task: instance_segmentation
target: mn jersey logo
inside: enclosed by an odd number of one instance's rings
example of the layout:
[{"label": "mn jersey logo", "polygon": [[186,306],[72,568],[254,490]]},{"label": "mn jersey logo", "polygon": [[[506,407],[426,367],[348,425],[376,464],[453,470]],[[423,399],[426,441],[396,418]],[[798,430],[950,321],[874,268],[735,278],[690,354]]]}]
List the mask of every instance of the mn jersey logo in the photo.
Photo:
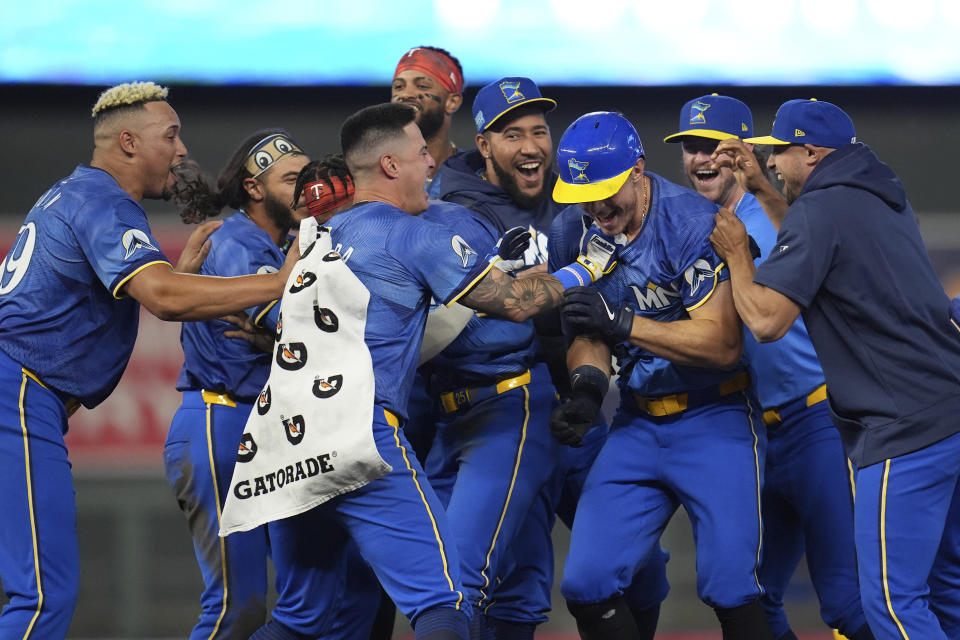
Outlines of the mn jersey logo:
[{"label": "mn jersey logo", "polygon": [[122,235],[122,245],[125,250],[124,260],[130,259],[133,254],[139,249],[148,251],[159,252],[159,249],[152,244],[146,233],[138,229],[129,229]]},{"label": "mn jersey logo", "polygon": [[305,422],[302,415],[297,415],[289,419],[281,417],[287,439],[291,444],[296,445],[300,443],[303,439],[305,431]]},{"label": "mn jersey logo", "polygon": [[309,272],[303,272],[298,274],[295,279],[289,290],[290,293],[296,293],[308,287],[316,282],[317,278],[316,274]]},{"label": "mn jersey logo", "polygon": [[710,108],[710,104],[697,101],[691,107],[690,120],[690,124],[706,124],[705,114],[706,110]]},{"label": "mn jersey logo", "polygon": [[301,369],[307,363],[307,352],[305,344],[300,342],[294,342],[286,344],[278,344],[276,356],[276,362],[282,368],[289,371],[293,371]]},{"label": "mn jersey logo", "polygon": [[675,289],[668,289],[652,283],[648,283],[646,287],[642,288],[635,285],[630,286],[634,293],[637,300],[639,310],[644,311],[658,311],[671,306],[680,299],[680,292]]},{"label": "mn jersey logo", "polygon": [[250,462],[256,454],[257,450],[257,446],[251,434],[244,433],[238,446],[237,463],[243,463]]},{"label": "mn jersey logo", "polygon": [[499,84],[500,89],[508,104],[511,104],[525,99],[525,96],[519,91],[520,81],[504,81]]},{"label": "mn jersey logo", "polygon": [[339,326],[338,318],[332,310],[328,308],[320,307],[318,303],[315,300],[313,304],[315,324],[320,330],[329,333],[337,332]]},{"label": "mn jersey logo", "polygon": [[452,248],[461,260],[463,268],[467,268],[473,264],[474,264],[477,254],[477,252],[472,249],[462,237],[455,234],[451,240]]},{"label": "mn jersey logo", "polygon": [[272,400],[272,394],[269,385],[267,385],[258,397],[256,405],[258,414],[262,416],[268,412],[270,408]]},{"label": "mn jersey logo", "polygon": [[579,161],[573,158],[568,160],[568,167],[570,170],[572,182],[577,183],[589,183],[590,181],[585,172],[586,169],[590,162]]},{"label": "mn jersey logo", "polygon": [[695,295],[702,284],[709,282],[711,287],[715,281],[716,277],[716,273],[709,263],[703,259],[699,259],[685,271],[684,277],[690,289],[690,296]]},{"label": "mn jersey logo", "polygon": [[312,389],[313,394],[317,397],[323,399],[331,397],[338,393],[342,386],[343,376],[339,374],[325,378],[319,377],[315,378]]}]

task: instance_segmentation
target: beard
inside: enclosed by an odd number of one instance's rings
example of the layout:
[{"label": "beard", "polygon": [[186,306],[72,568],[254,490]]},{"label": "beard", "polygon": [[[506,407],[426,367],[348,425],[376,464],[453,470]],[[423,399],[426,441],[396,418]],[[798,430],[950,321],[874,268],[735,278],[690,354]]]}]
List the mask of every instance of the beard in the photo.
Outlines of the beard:
[{"label": "beard", "polygon": [[268,192],[266,192],[264,200],[264,206],[267,216],[278,226],[282,228],[291,229],[296,225],[293,215],[289,206]]},{"label": "beard", "polygon": [[544,200],[548,190],[548,182],[546,179],[546,172],[539,192],[533,195],[528,195],[520,190],[515,179],[512,174],[504,170],[502,166],[498,163],[492,154],[490,160],[501,187],[510,197],[513,202],[519,207],[523,209],[533,209]]},{"label": "beard", "polygon": [[436,108],[421,111],[417,124],[425,140],[429,140],[440,130],[444,123],[444,113],[438,104]]}]

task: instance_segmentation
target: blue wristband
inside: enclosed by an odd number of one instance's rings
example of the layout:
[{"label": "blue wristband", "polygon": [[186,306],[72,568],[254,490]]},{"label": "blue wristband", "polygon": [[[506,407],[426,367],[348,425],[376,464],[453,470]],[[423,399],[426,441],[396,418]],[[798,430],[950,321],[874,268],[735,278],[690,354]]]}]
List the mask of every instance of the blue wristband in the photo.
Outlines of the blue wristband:
[{"label": "blue wristband", "polygon": [[559,269],[551,274],[560,281],[564,289],[579,286],[587,286],[593,282],[592,275],[588,269],[578,262],[575,262]]}]

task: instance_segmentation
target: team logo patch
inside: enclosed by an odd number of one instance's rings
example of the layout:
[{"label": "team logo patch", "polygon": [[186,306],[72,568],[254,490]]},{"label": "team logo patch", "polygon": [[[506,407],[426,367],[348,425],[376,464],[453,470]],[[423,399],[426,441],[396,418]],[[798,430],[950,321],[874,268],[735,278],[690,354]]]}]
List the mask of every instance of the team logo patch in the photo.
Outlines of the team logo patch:
[{"label": "team logo patch", "polygon": [[477,252],[472,249],[462,237],[458,235],[454,235],[451,240],[453,250],[461,260],[463,268],[467,268],[475,263]]},{"label": "team logo patch", "polygon": [[262,416],[268,412],[270,408],[272,400],[272,394],[269,385],[263,389],[263,390],[259,396],[256,405],[258,414]]},{"label": "team logo patch", "polygon": [[291,444],[296,445],[300,443],[303,439],[305,431],[305,422],[302,415],[297,415],[289,419],[281,417],[287,439]]},{"label": "team logo patch", "polygon": [[486,121],[482,109],[476,114],[475,118],[475,123],[478,130],[482,130]]},{"label": "team logo patch", "polygon": [[243,463],[250,462],[256,454],[257,450],[257,446],[251,434],[244,433],[238,446],[237,463]]},{"label": "team logo patch", "polygon": [[331,397],[338,393],[342,386],[343,376],[339,374],[325,378],[319,377],[315,378],[312,389],[313,394],[317,397],[323,399]]},{"label": "team logo patch", "polygon": [[297,275],[289,290],[290,293],[296,293],[310,286],[316,282],[317,278],[316,274],[306,271]]},{"label": "team logo patch", "polygon": [[313,305],[314,311],[314,318],[316,326],[322,331],[329,333],[337,332],[339,326],[338,317],[330,308],[320,307],[316,300]]},{"label": "team logo patch", "polygon": [[804,131],[799,129],[795,129],[794,136],[797,137],[805,137],[806,135]]},{"label": "team logo patch", "polygon": [[691,106],[690,120],[690,124],[705,124],[706,122],[705,113],[712,105],[698,101]]},{"label": "team logo patch", "polygon": [[327,253],[327,254],[322,257],[322,261],[327,262],[331,262],[336,261],[342,259],[341,255],[338,251],[334,250]]},{"label": "team logo patch", "polygon": [[286,344],[282,343],[277,345],[276,362],[282,368],[289,371],[293,371],[298,370],[305,366],[307,359],[307,352],[305,344],[300,342],[294,342]]},{"label": "team logo patch", "polygon": [[275,273],[279,271],[276,267],[269,265],[264,265],[259,267],[256,273],[260,275],[264,274]]},{"label": "team logo patch", "polygon": [[570,169],[571,179],[573,183],[589,183],[590,181],[585,172],[586,169],[590,162],[579,161],[573,158],[568,160],[568,168]]},{"label": "team logo patch", "polygon": [[698,259],[694,264],[685,271],[684,277],[690,288],[690,296],[695,295],[702,284],[715,281],[716,277],[716,273],[709,263],[703,259]]},{"label": "team logo patch", "polygon": [[498,85],[508,104],[512,104],[524,100],[525,96],[519,91],[520,81],[503,81]]},{"label": "team logo patch", "polygon": [[159,249],[152,244],[146,233],[138,229],[129,229],[122,235],[122,245],[125,250],[124,260],[130,259],[139,248],[147,251],[159,252]]}]

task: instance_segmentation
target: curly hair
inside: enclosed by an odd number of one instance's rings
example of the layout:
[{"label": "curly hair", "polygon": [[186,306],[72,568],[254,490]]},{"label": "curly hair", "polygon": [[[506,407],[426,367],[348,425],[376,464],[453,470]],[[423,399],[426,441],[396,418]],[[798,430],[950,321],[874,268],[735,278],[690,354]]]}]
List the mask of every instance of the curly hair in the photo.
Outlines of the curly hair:
[{"label": "curly hair", "polygon": [[249,200],[249,196],[243,184],[246,179],[252,177],[245,164],[252,147],[267,136],[274,134],[290,135],[284,130],[277,128],[259,130],[251,134],[237,147],[217,178],[216,189],[211,186],[209,181],[197,164],[189,160],[185,161],[175,169],[178,180],[173,189],[173,200],[178,206],[180,216],[184,223],[191,224],[201,222],[209,217],[217,216],[225,206],[241,210]]},{"label": "curly hair", "polygon": [[152,82],[132,82],[114,86],[102,92],[92,109],[91,113],[92,117],[96,118],[105,112],[122,107],[139,106],[146,102],[166,100],[169,89]]},{"label": "curly hair", "polygon": [[327,179],[332,176],[343,179],[352,176],[341,154],[331,154],[319,160],[311,161],[300,170],[295,187],[292,206],[296,206],[302,196],[305,185],[311,182]]}]

